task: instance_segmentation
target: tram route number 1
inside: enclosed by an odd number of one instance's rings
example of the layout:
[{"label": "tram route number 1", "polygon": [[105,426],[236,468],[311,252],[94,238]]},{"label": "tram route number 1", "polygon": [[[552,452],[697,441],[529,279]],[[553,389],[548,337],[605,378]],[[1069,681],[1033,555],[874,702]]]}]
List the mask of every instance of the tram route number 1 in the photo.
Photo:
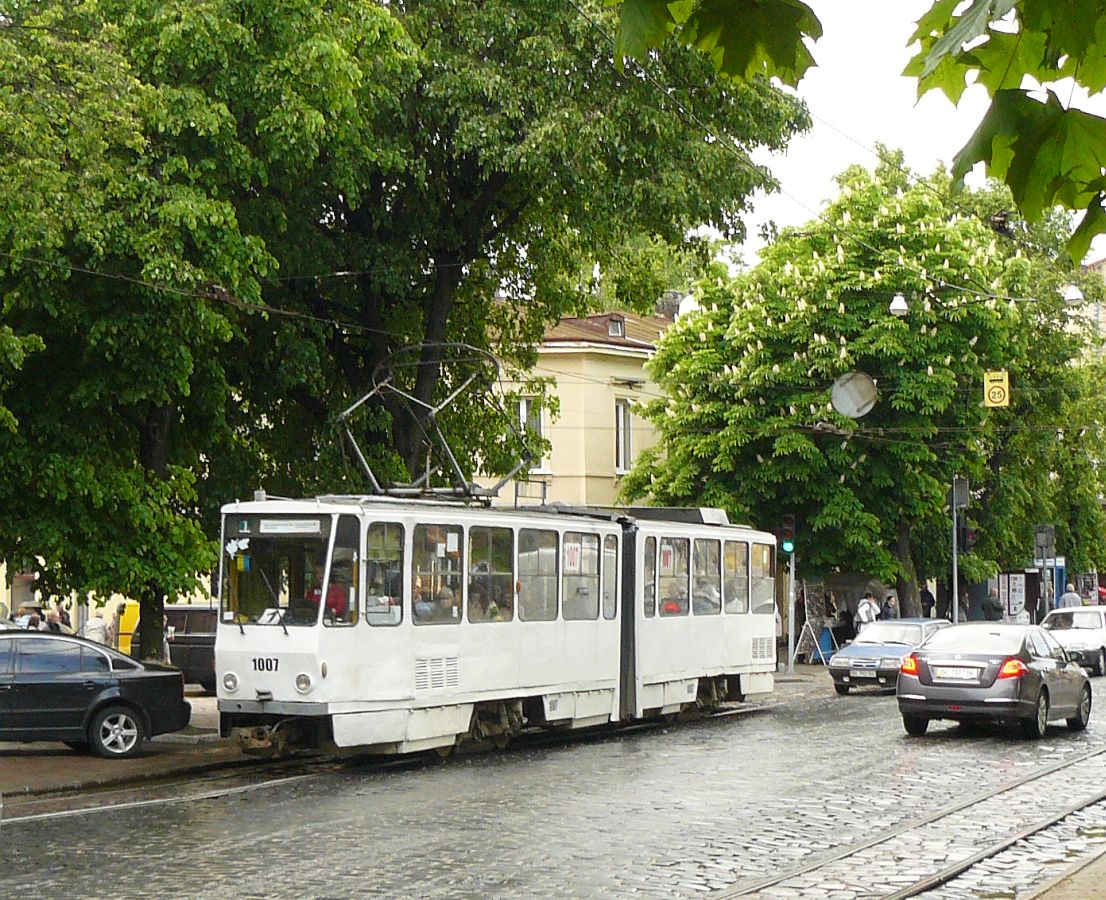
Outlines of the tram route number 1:
[{"label": "tram route number 1", "polygon": [[276,672],[278,669],[279,658],[265,658],[253,658],[252,662],[254,671],[263,672]]}]

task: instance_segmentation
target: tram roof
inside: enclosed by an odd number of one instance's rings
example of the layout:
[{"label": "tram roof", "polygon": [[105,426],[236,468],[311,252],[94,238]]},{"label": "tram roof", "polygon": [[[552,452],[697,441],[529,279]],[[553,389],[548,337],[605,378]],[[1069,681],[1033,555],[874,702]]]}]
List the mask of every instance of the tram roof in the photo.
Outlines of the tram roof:
[{"label": "tram roof", "polygon": [[362,507],[381,506],[429,509],[446,507],[507,516],[546,515],[581,518],[599,521],[616,522],[630,520],[653,521],[681,524],[732,527],[752,529],[750,525],[730,522],[725,510],[718,508],[700,507],[694,508],[672,507],[590,507],[556,502],[530,506],[506,507],[490,507],[477,499],[469,500],[451,497],[416,497],[379,494],[355,495],[322,495],[304,498],[275,497],[258,492],[252,500],[238,501],[224,505],[224,511],[257,512],[271,511],[274,505],[286,505],[288,513],[326,507]]}]

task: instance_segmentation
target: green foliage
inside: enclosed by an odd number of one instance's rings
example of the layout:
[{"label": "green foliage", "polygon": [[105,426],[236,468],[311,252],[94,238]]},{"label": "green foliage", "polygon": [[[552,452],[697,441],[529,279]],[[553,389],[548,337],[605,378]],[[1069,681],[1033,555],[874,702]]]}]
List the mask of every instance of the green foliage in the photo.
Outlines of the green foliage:
[{"label": "green foliage", "polygon": [[[884,153],[886,162],[874,173],[852,167],[839,180],[841,192],[819,220],[785,233],[754,270],[699,286],[703,312],[681,318],[659,346],[651,371],[668,396],[645,409],[661,433],[661,444],[641,458],[625,483],[625,492],[664,504],[718,504],[742,520],[770,528],[785,511],[799,516],[799,552],[808,571],[860,570],[913,585],[917,574],[939,575],[949,563],[947,492],[954,473],[968,477],[977,488],[973,515],[984,537],[964,562],[965,573],[978,576],[1028,562],[1034,517],[1055,510],[1059,519],[1079,523],[1064,535],[1077,559],[1102,560],[1102,512],[1093,498],[1102,483],[1092,470],[1105,445],[1096,436],[1104,417],[1088,385],[1081,389],[1082,371],[1067,364],[1086,340],[1070,324],[1055,287],[1071,273],[1057,270],[1055,231],[1040,226],[1034,237],[1052,248],[1053,258],[1032,255],[995,233],[987,218],[1005,202],[1000,191],[966,198],[953,208],[946,199],[949,179],[941,173],[915,185],[901,168],[901,155]],[[864,371],[878,382],[879,402],[867,416],[855,422],[834,412],[828,390],[839,374]],[[982,372],[995,369],[1010,371],[1015,401],[1006,411],[982,406]],[[1055,440],[1078,408],[1088,457]],[[909,298],[910,312],[901,319],[888,314],[889,301],[899,291]]]},{"label": "green foliage", "polygon": [[807,5],[797,0],[687,0],[675,3],[659,0],[609,0],[620,5],[620,19],[615,52],[621,65],[627,56],[642,60],[650,49],[658,47],[670,36],[705,53],[720,74],[746,80],[757,77],[778,78],[786,84],[795,85],[814,62],[804,40],[820,38],[822,32],[820,22]]},{"label": "green foliage", "polygon": [[[1062,104],[1054,87],[1067,78],[1094,94],[1106,87],[1106,9],[1096,0],[1022,0],[977,0],[958,14],[959,3],[941,0],[919,21],[914,37],[920,48],[904,73],[919,77],[919,93],[941,89],[955,104],[972,78],[989,92],[993,103],[971,139],[956,158],[953,173],[958,180],[981,161],[989,174],[1006,182],[1021,212],[1030,222],[1039,220],[1046,210],[1057,204],[1084,213],[1067,249],[1074,261],[1082,260],[1094,235],[1106,232],[1106,156],[1102,151],[1106,119]],[[1027,81],[1045,87],[1044,96],[1027,86]]]}]

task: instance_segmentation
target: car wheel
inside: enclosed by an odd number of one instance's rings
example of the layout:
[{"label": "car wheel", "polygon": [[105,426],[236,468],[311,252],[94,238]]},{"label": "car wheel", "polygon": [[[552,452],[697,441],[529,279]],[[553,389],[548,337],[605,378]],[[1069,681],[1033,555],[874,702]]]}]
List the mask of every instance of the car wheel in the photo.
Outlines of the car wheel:
[{"label": "car wheel", "polygon": [[94,717],[89,734],[91,747],[99,755],[106,758],[129,758],[137,753],[145,736],[143,726],[137,714],[131,709],[121,706],[110,706],[103,709]]},{"label": "car wheel", "polygon": [[200,682],[206,696],[211,696],[217,694],[217,689],[215,681]]},{"label": "car wheel", "polygon": [[1049,706],[1048,695],[1043,689],[1038,695],[1034,714],[1020,720],[1022,736],[1028,739],[1038,739],[1044,736],[1047,726]]},{"label": "car wheel", "polygon": [[1069,729],[1076,731],[1081,731],[1086,729],[1088,725],[1092,702],[1092,694],[1089,684],[1084,684],[1082,691],[1080,703],[1076,715],[1066,720]]},{"label": "car wheel", "polygon": [[840,695],[847,695],[850,690],[850,685],[845,684],[835,683],[834,688],[835,692]]},{"label": "car wheel", "polygon": [[1100,648],[1093,669],[1095,675],[1100,676],[1106,675],[1106,649]]},{"label": "car wheel", "polygon": [[904,729],[909,735],[917,737],[924,736],[928,728],[929,719],[920,716],[904,715],[902,717]]},{"label": "car wheel", "polygon": [[86,741],[65,741],[64,744],[70,749],[77,753],[87,753],[89,749],[89,743]]}]

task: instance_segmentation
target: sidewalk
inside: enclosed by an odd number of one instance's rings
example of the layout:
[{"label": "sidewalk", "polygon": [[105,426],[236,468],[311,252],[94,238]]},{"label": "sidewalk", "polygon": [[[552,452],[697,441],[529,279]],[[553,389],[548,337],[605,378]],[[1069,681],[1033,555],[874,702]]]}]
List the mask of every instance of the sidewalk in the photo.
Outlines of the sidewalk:
[{"label": "sidewalk", "polygon": [[244,762],[251,763],[232,742],[219,738],[216,699],[189,691],[188,698],[193,710],[190,725],[181,732],[159,736],[147,742],[138,756],[127,760],[108,760],[89,754],[78,754],[59,743],[0,743],[0,796],[22,796],[75,792],[103,787],[180,776]]}]

